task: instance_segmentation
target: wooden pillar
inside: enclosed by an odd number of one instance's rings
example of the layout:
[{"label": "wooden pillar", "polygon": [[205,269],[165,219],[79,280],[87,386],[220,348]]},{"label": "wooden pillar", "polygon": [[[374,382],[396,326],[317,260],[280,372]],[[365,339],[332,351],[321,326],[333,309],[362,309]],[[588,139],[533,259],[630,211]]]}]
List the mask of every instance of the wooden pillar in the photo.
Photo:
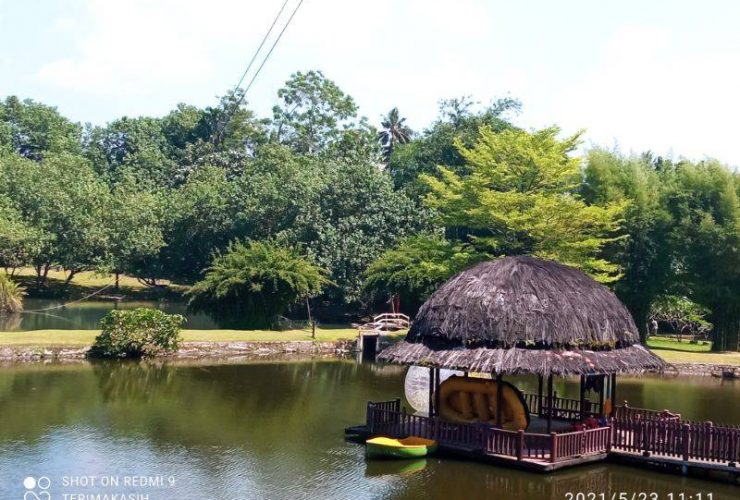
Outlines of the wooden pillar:
[{"label": "wooden pillar", "polygon": [[547,433],[550,433],[552,428],[553,398],[553,377],[551,373],[548,377],[547,386],[547,405],[548,409],[547,414]]},{"label": "wooden pillar", "polygon": [[600,417],[605,417],[604,410],[604,395],[606,388],[606,375],[601,375],[601,380],[599,398],[599,407],[600,405],[599,413]]},{"label": "wooden pillar", "polygon": [[616,391],[617,387],[616,378],[616,373],[611,374],[611,390],[612,410],[610,416],[614,416],[616,412],[617,400],[617,395]]},{"label": "wooden pillar", "polygon": [[496,376],[497,390],[496,417],[496,424],[498,427],[502,427],[502,421],[501,423],[502,413],[503,392],[502,381],[502,375],[498,372]]},{"label": "wooden pillar", "polygon": [[441,398],[440,393],[440,380],[441,376],[439,368],[435,368],[435,379],[434,396],[434,400],[435,416],[439,416],[439,411]]},{"label": "wooden pillar", "polygon": [[429,417],[433,416],[434,391],[434,369],[430,367],[429,370],[429,386],[428,415]]},{"label": "wooden pillar", "polygon": [[538,410],[538,417],[542,417],[543,413],[542,409],[543,403],[543,377],[542,375],[538,375],[538,404],[537,402]]},{"label": "wooden pillar", "polygon": [[584,374],[580,375],[579,398],[579,412],[581,421],[585,420],[585,384],[586,378]]}]

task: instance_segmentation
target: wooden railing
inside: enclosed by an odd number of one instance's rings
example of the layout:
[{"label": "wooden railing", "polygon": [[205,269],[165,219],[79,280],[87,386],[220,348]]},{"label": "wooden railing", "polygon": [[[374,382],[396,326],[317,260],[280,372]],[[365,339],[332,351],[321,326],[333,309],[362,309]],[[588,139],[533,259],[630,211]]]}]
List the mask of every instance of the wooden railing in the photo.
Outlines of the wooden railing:
[{"label": "wooden railing", "polygon": [[502,455],[522,460],[526,458],[533,459],[548,460],[555,462],[587,454],[602,453],[606,451],[611,430],[607,427],[558,435],[550,435],[498,429],[485,425],[449,422],[435,417],[429,417],[408,414],[400,408],[398,400],[387,402],[367,404],[367,428],[370,433],[400,437],[412,435],[437,440],[441,445],[471,450],[493,455]]},{"label": "wooden railing", "polygon": [[618,406],[615,410],[615,419],[630,421],[638,420],[673,421],[681,421],[681,415],[667,410],[655,410],[631,407],[625,402],[623,406]]},{"label": "wooden railing", "polygon": [[557,434],[551,432],[551,461],[563,460],[577,457],[589,454],[606,452],[609,447],[611,431],[611,427],[603,427],[581,431]]},{"label": "wooden railing", "polygon": [[[553,396],[552,413],[552,417],[556,419],[577,420],[581,420],[581,409],[580,400],[576,399],[565,398]],[[524,397],[531,414],[547,417],[548,411],[548,402],[547,397],[543,395],[541,399],[542,405],[541,407],[539,394],[525,393]],[[602,407],[601,403],[585,400],[586,406],[583,416],[599,416],[602,412]]]},{"label": "wooden railing", "polygon": [[716,426],[709,422],[696,422],[682,421],[676,418],[645,418],[639,419],[615,418],[613,426],[612,445],[613,449],[641,453],[646,456],[657,455],[678,458],[685,461],[696,460],[734,464],[740,460],[740,426]]}]

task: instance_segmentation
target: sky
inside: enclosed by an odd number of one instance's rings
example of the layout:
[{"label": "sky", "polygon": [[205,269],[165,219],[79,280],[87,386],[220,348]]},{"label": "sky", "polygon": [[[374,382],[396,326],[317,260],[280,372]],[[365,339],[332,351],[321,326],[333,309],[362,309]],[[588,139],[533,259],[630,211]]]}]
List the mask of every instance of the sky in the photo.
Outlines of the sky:
[{"label": "sky", "polygon": [[[277,100],[276,92],[293,72],[319,69],[355,99],[362,114],[377,126],[381,116],[396,105],[414,130],[422,130],[436,117],[439,99],[469,95],[484,104],[495,98],[509,96],[522,100],[523,108],[513,122],[528,129],[558,124],[566,135],[585,128],[585,146],[601,145],[628,153],[649,150],[664,156],[699,160],[710,156],[735,166],[740,165],[740,150],[736,139],[740,104],[738,93],[740,78],[740,2],[732,0],[618,0],[453,0],[305,0],[247,97],[250,107],[266,117]],[[76,121],[102,124],[121,116],[164,115],[181,101],[207,107],[233,88],[284,0],[0,0],[0,97],[15,95],[57,106],[62,113]],[[298,0],[289,0],[288,13]]]}]

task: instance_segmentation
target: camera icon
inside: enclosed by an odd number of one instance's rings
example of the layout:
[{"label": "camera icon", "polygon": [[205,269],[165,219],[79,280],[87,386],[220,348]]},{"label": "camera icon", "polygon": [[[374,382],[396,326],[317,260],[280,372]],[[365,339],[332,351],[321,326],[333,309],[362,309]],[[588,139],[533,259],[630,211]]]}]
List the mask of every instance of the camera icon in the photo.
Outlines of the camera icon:
[{"label": "camera icon", "polygon": [[51,482],[49,478],[45,476],[40,476],[36,478],[32,476],[28,476],[23,481],[23,485],[26,490],[23,496],[23,500],[51,500],[51,493],[48,491],[51,485]]}]

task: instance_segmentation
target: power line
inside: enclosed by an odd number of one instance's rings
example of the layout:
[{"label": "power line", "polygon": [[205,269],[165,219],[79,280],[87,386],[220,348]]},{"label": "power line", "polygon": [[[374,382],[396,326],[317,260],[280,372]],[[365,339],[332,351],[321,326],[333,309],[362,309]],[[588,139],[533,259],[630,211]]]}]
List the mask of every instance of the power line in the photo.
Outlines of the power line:
[{"label": "power line", "polygon": [[[270,49],[264,58],[238,100],[228,113],[221,127],[219,127],[214,135],[214,144],[221,133],[226,127],[232,118],[234,114],[244,100],[249,90],[287,29],[304,0],[299,0],[287,21],[273,43]],[[235,87],[232,93],[232,98],[235,96],[237,91],[262,48],[265,42],[283,11],[289,0],[285,0],[269,29],[249,63],[239,82]]]},{"label": "power line", "polygon": [[236,92],[243,82],[245,78],[252,66],[258,55],[261,51],[267,39],[271,33],[282,13],[289,0],[285,0],[282,5],[275,17],[270,27],[264,36],[261,42],[248,64],[239,81],[234,88],[232,92],[232,99]]}]

